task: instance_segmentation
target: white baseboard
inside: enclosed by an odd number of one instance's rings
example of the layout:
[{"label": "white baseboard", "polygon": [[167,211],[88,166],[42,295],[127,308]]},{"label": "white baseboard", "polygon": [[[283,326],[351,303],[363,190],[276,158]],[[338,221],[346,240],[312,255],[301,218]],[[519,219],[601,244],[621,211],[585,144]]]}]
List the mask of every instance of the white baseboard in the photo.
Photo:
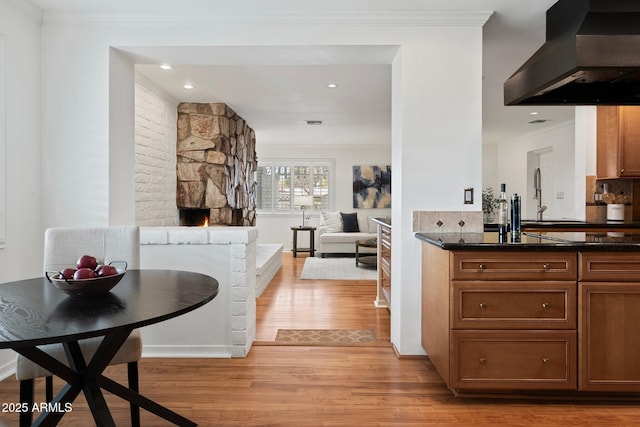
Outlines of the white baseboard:
[{"label": "white baseboard", "polygon": [[232,358],[232,346],[167,346],[143,345],[142,357],[159,358]]}]

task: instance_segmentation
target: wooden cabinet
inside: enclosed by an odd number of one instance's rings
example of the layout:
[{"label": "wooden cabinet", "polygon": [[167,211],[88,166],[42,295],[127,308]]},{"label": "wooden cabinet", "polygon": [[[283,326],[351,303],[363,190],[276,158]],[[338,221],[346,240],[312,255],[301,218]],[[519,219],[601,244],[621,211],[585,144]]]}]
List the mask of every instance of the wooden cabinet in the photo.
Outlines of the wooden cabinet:
[{"label": "wooden cabinet", "polygon": [[391,305],[391,226],[384,224],[378,222],[378,258],[377,262],[378,268],[378,284],[377,297],[375,303],[376,307],[386,307],[390,309]]},{"label": "wooden cabinet", "polygon": [[639,252],[607,251],[447,251],[429,243],[422,243],[422,345],[449,388],[459,394],[478,394],[554,390],[575,396],[597,392],[640,393],[640,262]]},{"label": "wooden cabinet", "polygon": [[626,177],[640,177],[640,107],[634,106],[597,106],[597,174],[598,179]]},{"label": "wooden cabinet", "polygon": [[579,389],[584,391],[637,392],[640,388],[640,310],[640,263],[637,259],[637,255],[609,253],[580,253],[579,308],[579,332],[581,339],[579,354]]},{"label": "wooden cabinet", "polygon": [[429,244],[423,244],[423,345],[432,361],[451,389],[457,392],[473,391],[536,390],[550,389],[575,390],[577,386],[576,278],[577,274],[577,258],[575,252],[498,252],[444,251]]}]

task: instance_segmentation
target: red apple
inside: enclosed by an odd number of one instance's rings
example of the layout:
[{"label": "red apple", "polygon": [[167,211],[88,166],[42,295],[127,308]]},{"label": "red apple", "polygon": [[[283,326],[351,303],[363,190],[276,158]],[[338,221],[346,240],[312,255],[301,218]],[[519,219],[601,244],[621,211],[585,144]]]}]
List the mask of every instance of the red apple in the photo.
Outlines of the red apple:
[{"label": "red apple", "polygon": [[88,268],[92,270],[95,270],[98,264],[98,263],[95,257],[90,255],[83,255],[77,260],[76,267],[79,269],[84,268]]},{"label": "red apple", "polygon": [[94,270],[90,268],[80,268],[74,273],[73,278],[74,280],[78,280],[94,278],[96,277],[96,274]]},{"label": "red apple", "polygon": [[61,273],[63,277],[69,280],[69,279],[73,279],[74,275],[77,270],[74,268],[65,268]]},{"label": "red apple", "polygon": [[98,278],[99,277],[103,277],[112,276],[118,274],[116,267],[109,265],[104,265],[100,267],[96,270]]}]

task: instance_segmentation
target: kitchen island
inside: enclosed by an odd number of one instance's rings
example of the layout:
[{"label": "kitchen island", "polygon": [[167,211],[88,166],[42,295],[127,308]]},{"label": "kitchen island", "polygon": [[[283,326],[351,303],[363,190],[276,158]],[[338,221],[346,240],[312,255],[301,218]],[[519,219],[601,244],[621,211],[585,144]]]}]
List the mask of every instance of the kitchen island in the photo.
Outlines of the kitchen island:
[{"label": "kitchen island", "polygon": [[499,243],[497,233],[415,233],[422,242],[422,345],[449,388],[455,395],[513,395],[532,394],[545,397],[610,395],[640,397],[640,297],[640,233],[610,232],[524,232],[519,243]]}]

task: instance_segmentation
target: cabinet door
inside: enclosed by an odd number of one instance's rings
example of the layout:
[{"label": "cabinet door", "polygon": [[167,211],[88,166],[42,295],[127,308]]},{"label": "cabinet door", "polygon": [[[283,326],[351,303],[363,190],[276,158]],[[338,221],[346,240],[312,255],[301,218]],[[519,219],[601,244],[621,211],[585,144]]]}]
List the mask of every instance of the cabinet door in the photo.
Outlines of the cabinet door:
[{"label": "cabinet door", "polygon": [[579,389],[585,391],[640,392],[640,283],[626,282],[579,282],[579,318],[578,333],[580,337],[579,358]]},{"label": "cabinet door", "polygon": [[626,106],[620,106],[620,149],[619,153],[620,159],[620,177],[640,177],[640,107]]},{"label": "cabinet door", "polygon": [[576,390],[576,331],[503,331],[452,331],[451,388],[459,390],[539,390],[543,389],[564,390]]},{"label": "cabinet door", "polygon": [[597,113],[596,174],[599,179],[610,178],[618,178],[620,173],[619,162],[619,111],[617,106],[597,106]]},{"label": "cabinet door", "polygon": [[634,106],[597,106],[597,161],[596,172],[599,179],[625,177],[640,177],[640,107]]}]

